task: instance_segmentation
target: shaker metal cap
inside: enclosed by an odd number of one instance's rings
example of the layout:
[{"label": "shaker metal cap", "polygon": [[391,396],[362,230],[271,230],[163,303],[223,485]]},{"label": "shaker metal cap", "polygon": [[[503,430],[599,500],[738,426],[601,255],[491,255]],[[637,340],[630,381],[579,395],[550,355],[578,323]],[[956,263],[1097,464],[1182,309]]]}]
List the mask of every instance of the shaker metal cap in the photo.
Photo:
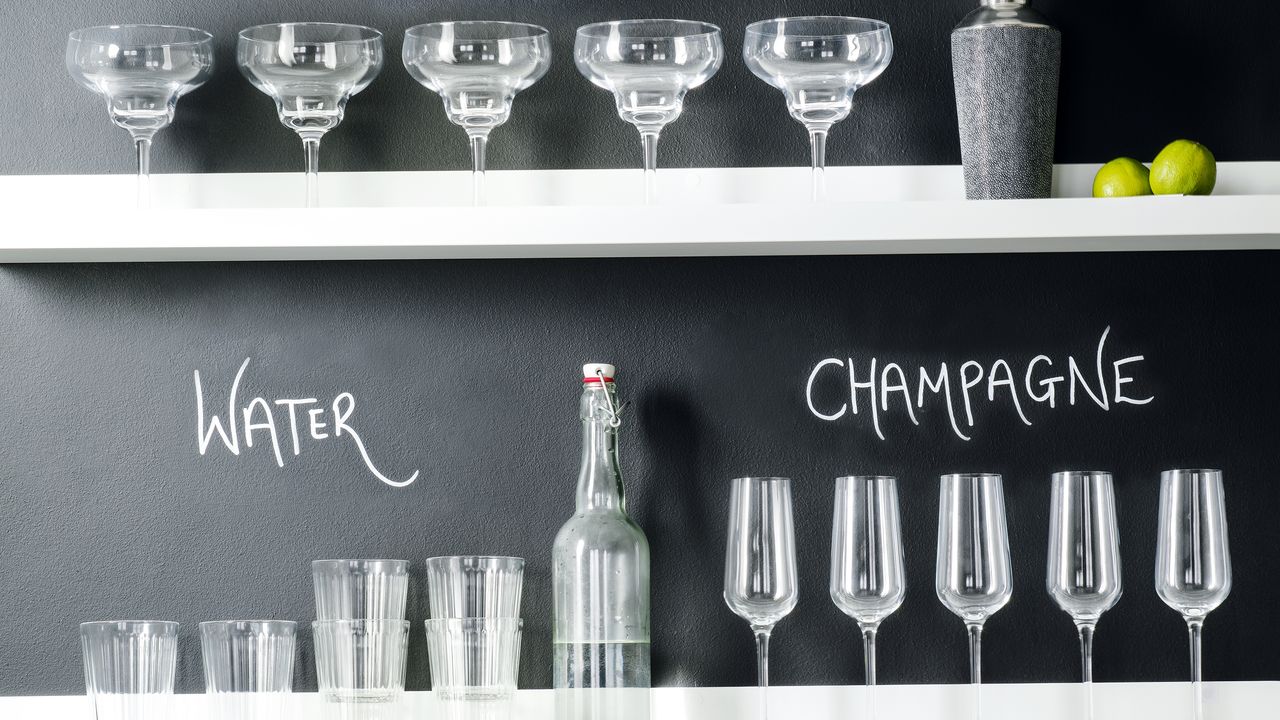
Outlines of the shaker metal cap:
[{"label": "shaker metal cap", "polygon": [[970,13],[956,26],[955,30],[989,27],[1035,27],[1052,28],[1050,22],[1041,14],[1030,7],[1027,0],[982,0],[982,5]]}]

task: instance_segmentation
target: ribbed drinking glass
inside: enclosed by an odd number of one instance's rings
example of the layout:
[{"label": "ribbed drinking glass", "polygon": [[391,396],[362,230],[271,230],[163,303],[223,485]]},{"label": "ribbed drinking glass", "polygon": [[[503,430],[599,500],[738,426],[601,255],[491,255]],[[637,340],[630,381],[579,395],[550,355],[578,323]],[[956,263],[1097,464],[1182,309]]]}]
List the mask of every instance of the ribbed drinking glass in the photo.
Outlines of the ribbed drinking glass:
[{"label": "ribbed drinking glass", "polygon": [[368,559],[318,560],[312,563],[317,620],[386,619],[401,620],[405,618],[409,580],[408,572],[409,562],[404,560]]},{"label": "ribbed drinking glass", "polygon": [[1083,682],[1092,682],[1092,646],[1095,627],[1101,615],[1115,605],[1122,593],[1122,578],[1112,476],[1104,472],[1065,471],[1052,474],[1051,490],[1050,529],[1046,587],[1049,593],[1060,607],[1071,616],[1077,627],[1080,640]]},{"label": "ribbed drinking glass", "polygon": [[81,623],[80,627],[86,687],[97,720],[171,720],[177,657],[178,623],[163,621],[101,621]]},{"label": "ribbed drinking glass", "polygon": [[749,622],[756,638],[759,688],[768,687],[768,643],[775,625],[792,611],[799,600],[790,479],[781,477],[745,477],[732,480],[724,589],[724,599],[733,612]]},{"label": "ribbed drinking glass", "polygon": [[941,602],[965,622],[969,634],[971,683],[981,683],[981,635],[984,623],[1010,600],[1012,591],[1010,557],[1001,476],[997,474],[949,474],[941,477],[936,574],[936,592]]},{"label": "ribbed drinking glass", "polygon": [[449,556],[431,558],[426,561],[430,614],[433,619],[464,618],[520,618],[520,612],[524,559],[516,557],[484,556]]},{"label": "ribbed drinking glass", "polygon": [[201,644],[206,692],[210,701],[211,717],[229,720],[275,720],[283,716],[292,686],[296,640],[296,623],[289,621],[265,620],[211,621],[200,623]]},{"label": "ribbed drinking glass", "polygon": [[1162,472],[1155,572],[1155,586],[1160,599],[1181,614],[1188,627],[1190,644],[1191,677],[1193,684],[1202,681],[1201,634],[1207,614],[1218,607],[1231,592],[1232,573],[1221,470],[1208,469],[1177,469]]},{"label": "ribbed drinking glass", "polygon": [[409,631],[409,622],[401,620],[318,620],[312,623],[318,684],[325,699],[332,702],[390,702],[398,700],[404,689]]},{"label": "ribbed drinking glass", "polygon": [[510,617],[471,617],[462,618],[432,619],[425,621],[427,644],[430,661],[433,691],[442,699],[499,700],[510,698],[516,689],[519,663],[522,619]]},{"label": "ribbed drinking glass", "polygon": [[836,480],[831,556],[830,597],[837,607],[856,620],[863,635],[866,685],[876,685],[876,635],[880,623],[901,606],[905,596],[905,575],[896,478],[887,476],[848,476]]}]

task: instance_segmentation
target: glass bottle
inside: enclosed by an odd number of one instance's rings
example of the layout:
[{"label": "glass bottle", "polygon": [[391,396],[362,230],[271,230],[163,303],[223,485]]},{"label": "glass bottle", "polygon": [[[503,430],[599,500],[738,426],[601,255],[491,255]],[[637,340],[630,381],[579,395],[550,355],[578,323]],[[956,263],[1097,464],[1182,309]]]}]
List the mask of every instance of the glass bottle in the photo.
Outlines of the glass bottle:
[{"label": "glass bottle", "polygon": [[[617,431],[620,424],[613,365],[591,363],[583,367],[583,390],[580,402],[583,440],[575,513],[556,534],[552,563],[554,625],[554,657],[553,684],[557,691],[580,690],[603,690],[611,696],[614,690],[650,687],[649,545],[642,530],[627,514],[617,452]],[[594,716],[601,693],[591,693],[590,698],[557,696],[585,712],[569,712],[570,716]]]}]

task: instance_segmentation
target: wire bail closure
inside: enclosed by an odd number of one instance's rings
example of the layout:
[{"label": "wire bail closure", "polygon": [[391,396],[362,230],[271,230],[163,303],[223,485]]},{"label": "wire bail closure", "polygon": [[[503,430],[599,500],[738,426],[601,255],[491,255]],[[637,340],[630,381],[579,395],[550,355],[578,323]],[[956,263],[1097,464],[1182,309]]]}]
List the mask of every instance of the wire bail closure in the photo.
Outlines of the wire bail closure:
[{"label": "wire bail closure", "polygon": [[600,381],[602,389],[605,389],[605,394],[607,406],[608,422],[611,428],[618,428],[621,424],[621,413],[628,403],[624,403],[615,407],[612,396],[608,393],[604,371],[600,368],[596,368],[596,375]]}]

